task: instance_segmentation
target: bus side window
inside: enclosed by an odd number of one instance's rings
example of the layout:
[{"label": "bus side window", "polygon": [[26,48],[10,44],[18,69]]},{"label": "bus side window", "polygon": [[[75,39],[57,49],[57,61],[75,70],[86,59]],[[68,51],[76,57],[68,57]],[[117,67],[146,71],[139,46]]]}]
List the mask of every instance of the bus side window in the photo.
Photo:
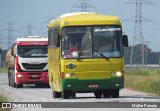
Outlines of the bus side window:
[{"label": "bus side window", "polygon": [[52,31],[53,30],[49,30],[48,33],[48,45],[51,46],[51,37],[52,33],[51,35]]},{"label": "bus side window", "polygon": [[53,33],[54,37],[52,38],[54,38],[53,45],[55,47],[59,47],[60,45],[60,39],[59,28],[55,28],[57,29],[54,29],[54,35]]}]

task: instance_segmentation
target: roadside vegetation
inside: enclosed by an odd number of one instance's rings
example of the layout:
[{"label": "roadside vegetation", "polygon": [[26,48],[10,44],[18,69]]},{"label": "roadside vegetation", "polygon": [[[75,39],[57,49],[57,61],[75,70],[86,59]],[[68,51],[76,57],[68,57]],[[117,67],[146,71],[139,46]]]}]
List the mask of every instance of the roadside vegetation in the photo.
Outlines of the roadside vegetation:
[{"label": "roadside vegetation", "polygon": [[[4,93],[0,91],[0,103],[3,102],[8,102],[8,100],[7,95],[6,97]],[[7,68],[0,68],[0,74],[6,74],[7,72]],[[9,111],[11,109],[2,109],[0,106],[0,111]]]},{"label": "roadside vegetation", "polygon": [[[8,102],[8,98],[5,96],[3,95],[6,95],[0,92],[0,103]],[[3,109],[0,107],[0,111],[9,111],[11,110],[7,108]]]},{"label": "roadside vegetation", "polygon": [[8,73],[7,72],[7,68],[0,68],[0,74]]},{"label": "roadside vegetation", "polygon": [[141,91],[148,93],[157,94],[155,95],[160,96],[160,69],[150,69],[144,68],[141,68],[137,69],[125,69],[125,87],[128,88]]}]

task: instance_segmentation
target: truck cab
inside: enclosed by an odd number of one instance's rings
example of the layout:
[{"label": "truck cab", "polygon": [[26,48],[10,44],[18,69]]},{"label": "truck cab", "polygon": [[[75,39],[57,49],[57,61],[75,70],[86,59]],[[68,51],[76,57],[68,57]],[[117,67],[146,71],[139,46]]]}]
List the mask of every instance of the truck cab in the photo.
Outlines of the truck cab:
[{"label": "truck cab", "polygon": [[13,70],[8,72],[12,73],[8,75],[12,76],[9,79],[9,85],[15,87],[20,88],[18,87],[23,87],[23,84],[37,84],[35,85],[42,84],[48,84],[48,56],[47,52],[48,42],[48,38],[36,36],[27,36],[29,37],[21,38],[17,38],[15,45],[11,50],[11,54],[14,58],[14,68],[11,69]]}]

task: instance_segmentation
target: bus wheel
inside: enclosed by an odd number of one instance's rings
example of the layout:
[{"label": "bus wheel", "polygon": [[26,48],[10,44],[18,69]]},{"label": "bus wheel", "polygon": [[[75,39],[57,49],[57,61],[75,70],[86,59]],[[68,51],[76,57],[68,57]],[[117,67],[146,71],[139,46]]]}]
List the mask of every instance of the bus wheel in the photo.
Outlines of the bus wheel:
[{"label": "bus wheel", "polygon": [[61,93],[59,92],[57,92],[53,90],[53,98],[60,98],[61,97]]},{"label": "bus wheel", "polygon": [[72,91],[67,90],[63,90],[62,93],[62,98],[65,99],[69,99],[71,92]]},{"label": "bus wheel", "polygon": [[94,94],[96,98],[101,98],[102,96],[102,92],[100,91],[95,91]]},{"label": "bus wheel", "polygon": [[106,98],[110,98],[111,96],[111,90],[104,90],[103,93],[103,97]]},{"label": "bus wheel", "polygon": [[119,89],[113,89],[112,92],[112,98],[119,98]]},{"label": "bus wheel", "polygon": [[75,92],[71,92],[70,97],[72,98],[76,98],[76,93]]}]

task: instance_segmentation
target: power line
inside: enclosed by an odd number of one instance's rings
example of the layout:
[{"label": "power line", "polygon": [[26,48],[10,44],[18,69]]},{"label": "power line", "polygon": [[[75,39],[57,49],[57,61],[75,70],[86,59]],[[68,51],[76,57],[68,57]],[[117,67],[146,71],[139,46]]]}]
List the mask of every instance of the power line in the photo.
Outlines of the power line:
[{"label": "power line", "polygon": [[[144,65],[144,49],[145,51],[144,46],[144,37],[142,31],[142,22],[153,22],[153,21],[149,19],[142,16],[142,5],[145,4],[154,4],[151,2],[149,2],[145,0],[134,0],[130,1],[124,3],[126,4],[135,4],[136,6],[136,12],[135,16],[125,20],[123,21],[128,21],[133,22],[135,23],[134,30],[133,38],[133,42],[131,51],[130,64],[131,66],[134,62],[135,65],[135,63]],[[139,63],[136,62],[140,61],[139,62]]]},{"label": "power line", "polygon": [[89,0],[79,0],[80,4],[72,6],[71,9],[72,12],[72,8],[80,8],[81,10],[81,12],[86,12],[87,10],[87,8],[91,8],[96,10],[96,7],[89,4],[88,5]]},{"label": "power line", "polygon": [[27,30],[27,31],[28,34],[26,35],[31,36],[32,34],[32,29],[37,27],[33,26],[33,23],[27,23],[25,27],[21,27],[24,28],[28,29]]},{"label": "power line", "polygon": [[[41,36],[44,36],[42,35],[46,36],[47,34],[47,25],[45,25],[49,23],[49,20],[50,22],[53,18],[54,20],[54,17],[47,17],[48,20],[41,22]],[[44,32],[44,27],[46,30]],[[44,24],[45,26],[46,27],[43,26]]]}]

